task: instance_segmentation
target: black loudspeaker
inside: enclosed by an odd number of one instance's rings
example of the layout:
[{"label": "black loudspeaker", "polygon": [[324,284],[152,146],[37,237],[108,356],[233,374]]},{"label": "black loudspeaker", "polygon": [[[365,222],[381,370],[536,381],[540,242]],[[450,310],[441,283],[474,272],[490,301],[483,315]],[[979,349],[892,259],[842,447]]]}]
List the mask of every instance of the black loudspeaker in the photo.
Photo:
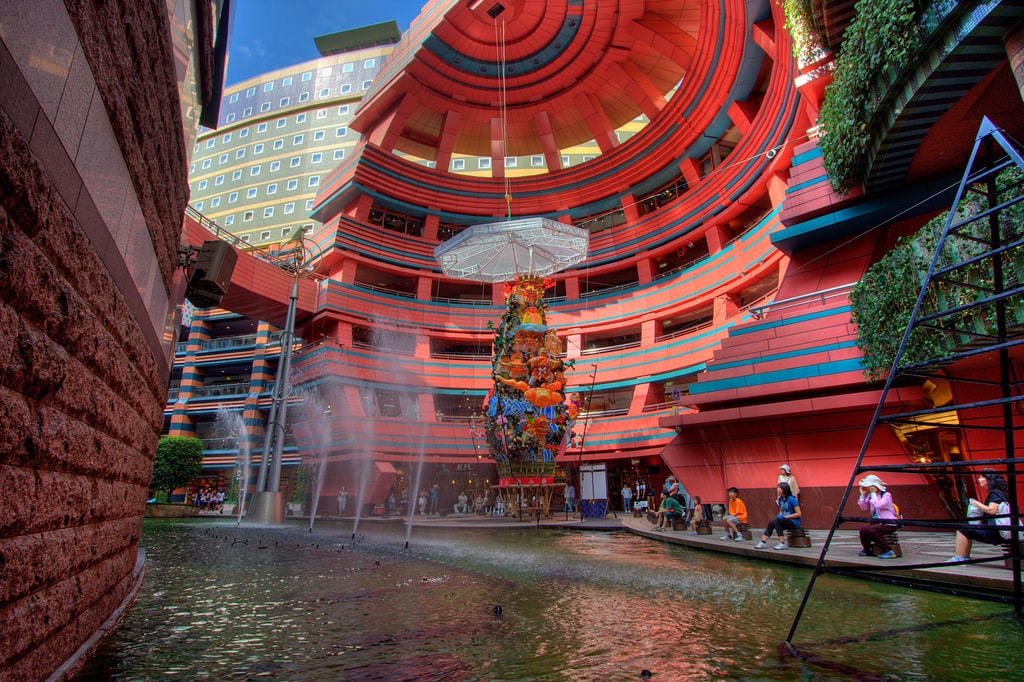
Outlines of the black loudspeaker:
[{"label": "black loudspeaker", "polygon": [[227,291],[238,256],[237,251],[227,242],[220,240],[207,240],[199,249],[186,296],[196,306],[202,308],[216,306]]}]

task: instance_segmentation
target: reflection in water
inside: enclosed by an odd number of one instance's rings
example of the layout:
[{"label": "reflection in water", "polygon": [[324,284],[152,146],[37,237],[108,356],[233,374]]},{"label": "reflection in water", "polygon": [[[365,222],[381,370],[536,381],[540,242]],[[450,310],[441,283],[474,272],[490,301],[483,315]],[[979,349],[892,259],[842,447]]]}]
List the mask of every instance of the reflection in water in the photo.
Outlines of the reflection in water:
[{"label": "reflection in water", "polygon": [[649,669],[658,681],[704,679],[966,679],[981,672],[988,679],[1024,679],[1024,664],[1002,652],[1020,650],[1024,635],[1001,606],[823,576],[797,636],[803,661],[780,648],[810,572],[675,547],[624,533],[580,532],[530,528],[476,530],[417,527],[406,550],[404,525],[377,525],[353,539],[351,527],[321,522],[313,535],[295,525],[282,528],[241,528],[204,521],[146,520],[143,539],[149,561],[148,577],[138,600],[78,679],[250,679],[258,677],[298,680],[631,680]]}]

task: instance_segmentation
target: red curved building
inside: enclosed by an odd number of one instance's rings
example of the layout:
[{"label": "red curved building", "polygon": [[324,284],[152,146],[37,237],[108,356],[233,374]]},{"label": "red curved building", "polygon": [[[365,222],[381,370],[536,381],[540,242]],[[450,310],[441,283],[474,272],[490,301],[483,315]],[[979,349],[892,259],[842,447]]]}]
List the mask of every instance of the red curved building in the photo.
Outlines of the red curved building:
[{"label": "red curved building", "polygon": [[[292,459],[322,451],[330,464],[321,497],[354,487],[360,461],[374,461],[370,500],[380,502],[392,484],[407,488],[417,461],[452,495],[492,485],[494,472],[474,430],[491,383],[491,327],[503,310],[503,286],[445,278],[433,257],[434,248],[470,225],[537,215],[586,228],[592,237],[586,261],[555,276],[547,315],[575,366],[566,389],[585,398],[573,447],[559,459],[567,476],[575,476],[583,464],[604,465],[613,506],[623,484],[643,478],[654,488],[671,472],[704,501],[722,501],[726,486],[738,486],[752,507],[769,506],[780,463],[788,463],[799,478],[810,524],[831,520],[880,393],[864,379],[846,295],[872,262],[950,201],[936,186],[957,177],[984,114],[1019,135],[1022,106],[1010,59],[1022,10],[1014,3],[929,8],[939,14],[915,59],[893,70],[872,125],[873,137],[863,183],[844,197],[832,192],[822,164],[816,124],[829,75],[828,60],[800,70],[778,2],[483,1],[430,3],[386,58],[349,124],[360,136],[336,168],[319,179],[308,238],[320,253],[316,278],[302,280],[298,320],[303,346],[293,362],[293,384],[330,405],[324,415],[299,418]],[[236,278],[222,306],[253,318],[281,323],[283,294],[260,299],[261,277]],[[905,433],[885,432],[871,445],[874,462],[904,462],[911,452]],[[814,3],[829,36],[840,36],[853,14],[852,3]],[[923,479],[905,486],[925,512],[940,505]],[[169,419],[171,433],[187,433],[196,425],[185,400]],[[968,448],[938,427],[927,436],[934,448]],[[260,427],[259,390],[253,389],[245,409],[255,433]],[[919,387],[901,387],[889,400],[927,403]],[[259,364],[263,382],[276,361]]]}]

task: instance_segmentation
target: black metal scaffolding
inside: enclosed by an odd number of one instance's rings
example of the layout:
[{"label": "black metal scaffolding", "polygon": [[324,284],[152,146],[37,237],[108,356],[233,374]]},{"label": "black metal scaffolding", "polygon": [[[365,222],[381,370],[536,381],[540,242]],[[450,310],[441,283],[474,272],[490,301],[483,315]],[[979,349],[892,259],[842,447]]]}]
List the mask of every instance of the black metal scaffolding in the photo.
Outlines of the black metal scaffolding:
[{"label": "black metal scaffolding", "polygon": [[[1011,604],[1019,614],[1024,606],[1021,579],[1021,530],[1016,475],[1024,460],[1016,454],[1015,433],[1024,427],[1024,361],[1024,161],[1018,146],[985,117],[944,228],[934,245],[934,253],[850,478],[816,566],[785,641],[790,646],[818,576],[827,572],[913,588]],[[865,523],[864,517],[844,516],[844,510],[860,476],[869,471],[941,476],[960,485],[983,466],[1007,475],[1012,524],[1000,528],[1012,531],[1004,553],[1013,573],[1012,593],[978,586],[956,585],[919,577],[918,569],[943,565],[935,563],[887,564],[862,569],[829,564],[827,554],[836,531],[843,523]],[[945,428],[962,430],[963,434],[985,431],[1001,433],[1001,447],[953,461],[930,461],[926,456],[906,464],[864,465],[874,431],[879,427],[900,429],[933,428],[940,420]],[[946,398],[925,409],[896,409],[887,399],[894,387],[928,383],[948,387]],[[903,527],[955,529],[969,527],[963,512],[958,519],[902,519]],[[906,353],[910,339],[920,340],[926,334],[931,357],[911,357]],[[971,562],[1004,561],[1003,556]]]}]

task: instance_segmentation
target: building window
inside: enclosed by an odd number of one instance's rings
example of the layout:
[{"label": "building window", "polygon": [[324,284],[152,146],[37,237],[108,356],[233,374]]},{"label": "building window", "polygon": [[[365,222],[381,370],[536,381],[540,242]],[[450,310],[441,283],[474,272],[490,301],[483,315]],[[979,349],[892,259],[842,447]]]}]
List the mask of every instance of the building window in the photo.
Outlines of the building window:
[{"label": "building window", "polygon": [[229,113],[226,118],[226,123],[230,123],[234,121],[236,116],[235,113]]},{"label": "building window", "polygon": [[563,155],[561,159],[562,164],[563,168],[571,166],[570,165],[570,157],[567,155]]},{"label": "building window", "polygon": [[292,227],[283,227],[281,231],[281,236],[283,237],[287,237],[290,235]]},{"label": "building window", "polygon": [[256,188],[249,188],[247,191],[247,198],[252,199],[250,198],[255,198],[257,195],[258,189]]},{"label": "building window", "polygon": [[517,157],[505,157],[505,168],[513,168],[517,166]]},{"label": "building window", "polygon": [[253,176],[257,176],[259,175],[261,170],[261,166],[259,165],[255,165],[250,168],[250,175]]},{"label": "building window", "polygon": [[267,129],[267,123],[265,122],[260,122],[257,127],[257,131],[258,133],[262,133],[266,131]]},{"label": "building window", "polygon": [[319,130],[314,132],[314,141],[319,141],[323,140],[325,135],[323,130]]},{"label": "building window", "polygon": [[204,206],[204,201],[200,201],[195,204],[195,209],[198,211],[202,211]]},{"label": "building window", "polygon": [[298,101],[301,103],[308,101],[309,97],[309,92],[299,93]]},{"label": "building window", "polygon": [[277,183],[270,183],[267,187],[267,193],[268,195],[272,195],[276,193],[277,189]]},{"label": "building window", "polygon": [[312,210],[314,201],[312,200],[314,199],[310,199],[306,201],[305,209],[308,211]]},{"label": "building window", "polygon": [[361,89],[365,91],[369,89],[370,88],[372,84],[372,80],[364,80],[361,85]]},{"label": "building window", "polygon": [[351,84],[342,84],[340,91],[342,94],[346,94],[351,92]]},{"label": "building window", "polygon": [[317,111],[317,119],[321,119],[326,118],[327,114],[327,111],[323,109]]},{"label": "building window", "polygon": [[263,102],[260,107],[260,111],[263,112],[269,111],[271,107],[271,103],[269,102]]},{"label": "building window", "polygon": [[535,156],[537,155],[531,157],[531,167],[544,167],[544,160],[543,156]]},{"label": "building window", "polygon": [[306,120],[306,115],[305,113],[301,113],[296,116],[296,123],[304,123]]},{"label": "building window", "polygon": [[456,170],[456,171],[465,169],[465,159],[452,159],[452,170]]},{"label": "building window", "polygon": [[218,186],[223,184],[224,180],[224,175],[217,175],[215,179],[215,185]]},{"label": "building window", "polygon": [[310,223],[308,224],[303,225],[302,229],[305,234],[309,234],[313,232],[313,224]]},{"label": "building window", "polygon": [[281,128],[285,127],[286,123],[286,119],[285,118],[281,118],[277,120],[276,125],[277,128]]},{"label": "building window", "polygon": [[204,159],[202,163],[202,167],[204,170],[209,168],[211,165],[211,159],[207,158],[209,159]]},{"label": "building window", "polygon": [[207,180],[203,179],[205,180],[201,180],[198,184],[198,189],[201,190],[205,190],[207,186]]},{"label": "building window", "polygon": [[[274,207],[270,206],[272,207],[265,207],[263,213],[263,217],[265,218],[272,217],[274,213]],[[269,238],[269,233],[268,236]]]},{"label": "building window", "polygon": [[243,111],[243,118],[251,116],[253,111],[252,107],[246,107]]},{"label": "building window", "polygon": [[273,82],[269,82],[264,85],[264,87],[263,91],[265,92],[269,92],[273,90]]},{"label": "building window", "polygon": [[307,71],[302,74],[301,79],[304,82],[310,81],[312,76],[311,72]]},{"label": "building window", "polygon": [[270,236],[270,231],[262,231],[260,234],[260,241],[264,241],[269,240]]},{"label": "building window", "polygon": [[254,154],[261,154],[264,150],[264,145],[263,143],[259,143],[254,146]]},{"label": "building window", "polygon": [[[254,211],[245,211],[243,215],[243,221],[248,222],[252,221],[254,217]],[[248,234],[241,237],[243,241],[248,241]]]},{"label": "building window", "polygon": [[319,96],[320,98],[324,98],[328,97],[329,93],[329,88],[321,88],[319,92]]},{"label": "building window", "polygon": [[273,142],[273,149],[276,150],[283,148],[283,139],[278,139]]},{"label": "building window", "polygon": [[344,158],[345,156],[345,150],[343,149],[335,149],[333,159],[335,160],[339,160]]},{"label": "building window", "polygon": [[375,66],[375,58],[371,58],[364,61],[364,68],[367,69],[374,68]]},{"label": "building window", "polygon": [[347,63],[342,66],[343,73],[351,73],[353,70],[354,65],[351,63]]},{"label": "building window", "polygon": [[256,93],[256,88],[254,87],[250,87],[246,92],[246,97],[248,98],[253,97]]},{"label": "building window", "polygon": [[308,186],[314,187],[319,185],[320,177],[319,175],[309,176]]},{"label": "building window", "polygon": [[228,154],[224,153],[219,156],[218,161],[219,164],[223,164],[227,162],[228,158]]},{"label": "building window", "polygon": [[478,161],[478,169],[490,169],[491,165],[491,158],[479,158]]},{"label": "building window", "polygon": [[[240,237],[240,241],[247,243],[251,242],[250,241],[250,236],[249,234],[245,234]],[[253,219],[250,215],[249,220]]]},{"label": "building window", "polygon": [[322,160],[322,153],[318,152],[311,154],[311,163],[320,163]]},{"label": "building window", "polygon": [[213,147],[215,143],[215,140],[211,138],[207,140],[206,144],[206,148],[209,149]]},{"label": "building window", "polygon": [[222,142],[225,143],[230,142],[232,138],[232,134],[230,133],[225,133],[222,138]]},{"label": "building window", "polygon": [[211,201],[211,208],[214,208],[219,207],[221,201],[221,197],[214,197]]},{"label": "building window", "polygon": [[228,199],[229,203],[234,203],[237,201],[238,197],[238,193],[237,191],[235,192],[231,192],[229,195]]},{"label": "building window", "polygon": [[345,137],[347,134],[347,127],[345,126],[341,126],[343,127],[338,127],[336,131],[336,137]]},{"label": "building window", "polygon": [[340,105],[338,109],[338,114],[341,115],[347,115],[349,112],[349,105],[345,104],[346,105]]},{"label": "building window", "polygon": [[290,98],[288,97],[282,97],[279,103],[280,108],[281,107],[287,107],[290,103]]},{"label": "building window", "polygon": [[290,76],[283,78],[282,86],[286,87],[292,85],[293,80],[294,79]]},{"label": "building window", "polygon": [[249,128],[245,127],[247,128],[242,128],[239,132],[239,136],[240,138],[244,138],[248,137],[249,133]]},{"label": "building window", "polygon": [[236,170],[232,172],[232,181],[236,181],[240,179],[242,175],[242,171],[240,170]]},{"label": "building window", "polygon": [[284,205],[283,214],[290,214],[294,212],[294,208],[295,206],[294,202],[289,202]]},{"label": "building window", "polygon": [[292,179],[288,181],[287,186],[287,190],[295,190],[297,187],[297,179]]},{"label": "building window", "polygon": [[230,104],[231,103],[235,103],[237,102],[239,97],[238,93],[232,93],[229,99]]},{"label": "building window", "polygon": [[233,225],[234,221],[234,215],[233,214],[226,216],[224,219],[224,225],[229,226]]},{"label": "building window", "polygon": [[300,157],[292,157],[290,161],[290,167],[296,167],[300,165]]},{"label": "building window", "polygon": [[245,157],[245,150],[246,149],[242,148],[236,151],[236,159],[241,159]]},{"label": "building window", "polygon": [[273,161],[270,166],[270,172],[274,172],[279,170],[280,168],[280,161]]}]

